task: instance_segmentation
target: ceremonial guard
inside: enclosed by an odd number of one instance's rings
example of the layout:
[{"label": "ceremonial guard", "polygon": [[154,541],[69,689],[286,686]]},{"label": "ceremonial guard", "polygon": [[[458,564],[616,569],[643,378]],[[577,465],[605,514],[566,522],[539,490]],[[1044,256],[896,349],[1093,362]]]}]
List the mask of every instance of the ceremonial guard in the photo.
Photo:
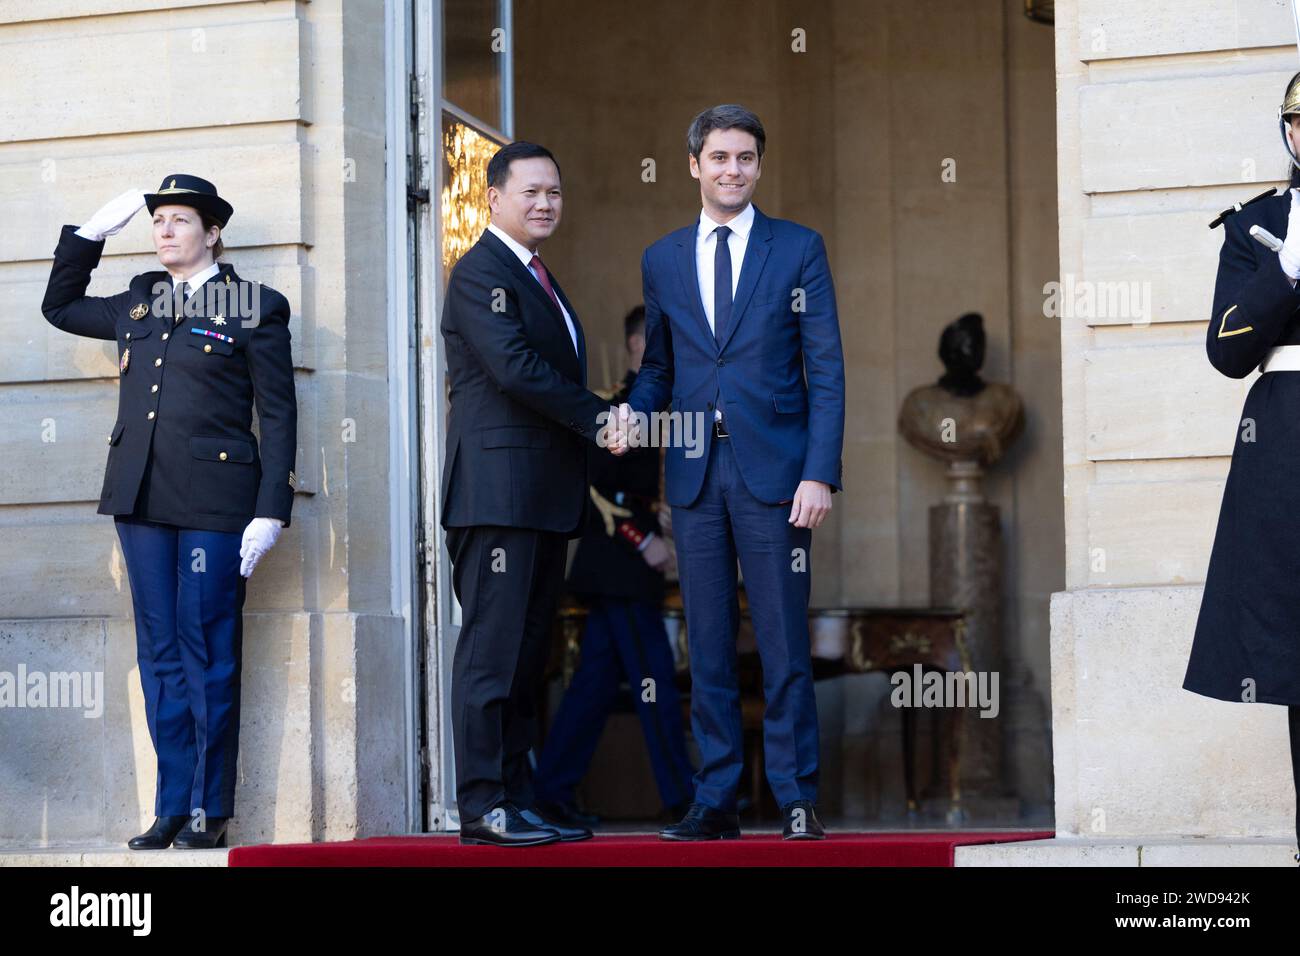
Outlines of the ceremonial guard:
[{"label": "ceremonial guard", "polygon": [[[247,577],[289,522],[295,485],[296,411],[287,298],[267,285],[241,280],[229,264],[216,262],[233,208],[206,179],[175,173],[154,194],[133,190],[108,203],[83,226],[63,225],[42,307],[46,320],[63,331],[117,343],[119,378],[118,416],[108,439],[108,456],[98,513],[113,516],[129,578],[136,626],[138,662],[146,716],[158,763],[154,825],[127,843],[134,849],[223,847],[234,803],[241,677],[242,615]],[[107,238],[121,230],[143,205],[153,217],[152,237],[162,269],[135,275],[126,291],[104,298],[84,295]],[[260,442],[250,429],[254,401],[257,406]]]},{"label": "ceremonial guard", "polygon": [[[1300,292],[1300,157],[1300,72],[1289,81],[1278,115],[1282,138],[1291,157],[1290,188],[1279,196],[1271,190],[1225,211],[1210,224],[1225,228],[1206,346],[1210,363],[1223,374],[1240,380],[1258,368],[1262,372],[1249,389],[1239,423],[1183,688],[1224,701],[1268,703],[1287,706],[1293,774],[1300,792],[1300,569]],[[1300,840],[1300,805],[1295,825]]]}]

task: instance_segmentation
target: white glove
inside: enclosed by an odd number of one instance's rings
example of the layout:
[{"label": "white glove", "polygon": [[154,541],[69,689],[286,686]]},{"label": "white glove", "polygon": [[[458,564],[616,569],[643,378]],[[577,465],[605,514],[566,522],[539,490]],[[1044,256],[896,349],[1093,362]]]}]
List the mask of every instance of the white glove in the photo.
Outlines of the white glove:
[{"label": "white glove", "polygon": [[76,230],[76,234],[93,241],[100,241],[119,232],[139,210],[146,205],[144,190],[133,188],[112,200],[96,212],[86,223]]},{"label": "white glove", "polygon": [[254,517],[243,532],[240,554],[242,560],[240,574],[246,578],[251,576],[255,567],[263,555],[273,547],[283,527],[283,523],[280,519],[263,517]]},{"label": "white glove", "polygon": [[1293,188],[1289,190],[1291,197],[1291,202],[1286,235],[1282,249],[1278,252],[1279,262],[1284,273],[1294,282],[1300,278],[1300,189]]}]

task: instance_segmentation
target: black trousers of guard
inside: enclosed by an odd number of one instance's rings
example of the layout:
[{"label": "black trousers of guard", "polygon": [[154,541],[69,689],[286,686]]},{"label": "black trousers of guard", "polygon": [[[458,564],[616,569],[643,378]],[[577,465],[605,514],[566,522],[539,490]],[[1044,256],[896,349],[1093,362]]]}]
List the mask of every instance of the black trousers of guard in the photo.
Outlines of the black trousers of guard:
[{"label": "black trousers of guard", "polygon": [[459,811],[462,822],[480,818],[505,799],[527,809],[535,800],[528,754],[537,737],[537,690],[549,653],[553,620],[563,581],[568,537],[562,533],[498,526],[446,528],[454,591],[462,609],[462,624],[453,659],[451,709]]}]

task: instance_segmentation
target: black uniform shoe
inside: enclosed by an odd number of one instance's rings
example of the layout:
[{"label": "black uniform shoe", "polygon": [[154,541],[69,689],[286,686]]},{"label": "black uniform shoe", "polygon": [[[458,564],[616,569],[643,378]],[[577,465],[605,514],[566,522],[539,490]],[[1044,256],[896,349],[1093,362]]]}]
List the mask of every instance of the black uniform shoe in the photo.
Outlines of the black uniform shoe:
[{"label": "black uniform shoe", "polygon": [[825,838],[825,830],[816,815],[814,803],[809,800],[797,800],[783,807],[782,812],[785,819],[783,830],[783,838],[787,840],[819,840]]},{"label": "black uniform shoe", "polygon": [[460,844],[466,845],[531,846],[549,844],[560,840],[560,835],[555,829],[535,825],[524,818],[517,807],[508,802],[503,802],[483,816],[461,823]]},{"label": "black uniform shoe", "polygon": [[195,829],[193,819],[189,819],[185,826],[176,836],[173,842],[174,848],[189,849],[212,849],[227,846],[226,831],[229,818],[217,817],[206,817],[205,828],[202,832]]},{"label": "black uniform shoe", "polygon": [[592,838],[594,832],[587,827],[567,824],[550,818],[538,809],[530,808],[520,808],[520,814],[523,819],[534,826],[553,830],[559,834],[561,842],[574,842]]},{"label": "black uniform shoe", "polygon": [[598,815],[584,812],[572,803],[544,801],[535,802],[535,810],[547,820],[574,826],[594,828],[599,825],[601,819]]},{"label": "black uniform shoe", "polygon": [[692,841],[716,839],[740,839],[738,815],[734,813],[728,813],[694,802],[681,821],[660,831],[660,839],[672,841]]},{"label": "black uniform shoe", "polygon": [[156,817],[154,822],[147,831],[130,839],[127,843],[128,847],[134,850],[142,850],[163,849],[169,847],[177,835],[189,819],[188,815]]}]

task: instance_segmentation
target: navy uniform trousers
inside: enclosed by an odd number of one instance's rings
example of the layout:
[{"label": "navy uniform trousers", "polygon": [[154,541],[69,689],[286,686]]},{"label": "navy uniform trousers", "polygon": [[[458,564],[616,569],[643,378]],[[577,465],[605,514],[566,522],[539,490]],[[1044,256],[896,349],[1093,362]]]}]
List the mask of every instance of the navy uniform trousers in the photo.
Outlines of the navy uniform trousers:
[{"label": "navy uniform trousers", "polygon": [[135,614],[138,662],[148,727],[158,761],[155,808],[156,816],[185,816],[201,809],[207,817],[233,817],[238,741],[242,651],[242,615],[247,581],[239,574],[242,533],[187,529],[120,515],[114,520],[127,568]]},{"label": "navy uniform trousers", "polygon": [[[585,775],[609,714],[617,701],[622,677],[630,684],[656,783],[664,806],[670,808],[693,799],[693,769],[687,755],[672,654],[660,609],[650,601],[602,596],[592,601],[583,635],[580,660],[558,710],[539,759],[534,784],[539,800],[574,804],[574,789]],[[646,677],[654,681],[654,700],[646,700],[642,682]]]},{"label": "navy uniform trousers", "polygon": [[774,796],[780,807],[800,799],[816,801],[818,780],[818,723],[813,684],[807,609],[810,594],[811,530],[789,523],[790,503],[770,505],[751,495],[736,463],[730,439],[713,438],[700,495],[690,507],[673,506],[672,517],[686,622],[692,684],[691,712],[693,734],[701,753],[701,767],[696,779],[696,801],[721,811],[734,812],[743,765],[743,730],[737,670],[736,638],[738,633],[737,564],[739,560],[762,669],[765,704],[763,727],[766,774]]}]

